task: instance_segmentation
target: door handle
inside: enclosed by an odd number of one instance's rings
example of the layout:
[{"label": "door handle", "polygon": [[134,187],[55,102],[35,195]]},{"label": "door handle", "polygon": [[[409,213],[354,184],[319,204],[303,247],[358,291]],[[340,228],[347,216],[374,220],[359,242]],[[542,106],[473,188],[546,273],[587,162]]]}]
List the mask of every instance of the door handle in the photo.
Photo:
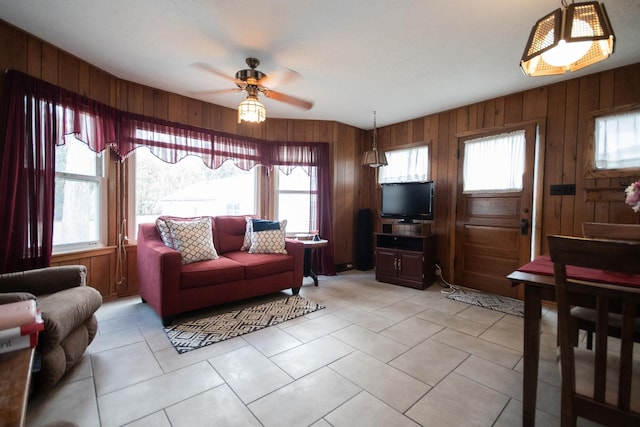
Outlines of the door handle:
[{"label": "door handle", "polygon": [[521,235],[528,235],[529,225],[529,220],[525,218],[526,219],[521,219],[520,226]]}]

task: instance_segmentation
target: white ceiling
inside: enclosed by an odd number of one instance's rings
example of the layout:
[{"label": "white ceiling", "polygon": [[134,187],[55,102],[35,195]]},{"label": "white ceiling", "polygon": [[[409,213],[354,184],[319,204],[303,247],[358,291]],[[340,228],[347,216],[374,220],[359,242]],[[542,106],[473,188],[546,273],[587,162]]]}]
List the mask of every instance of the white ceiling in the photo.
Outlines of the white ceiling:
[{"label": "white ceiling", "polygon": [[605,61],[575,73],[557,77],[525,77],[518,66],[532,26],[539,18],[560,6],[560,0],[169,0],[0,0],[0,18],[120,78],[232,108],[244,98],[239,92],[203,96],[197,93],[235,87],[232,82],[194,65],[204,63],[231,76],[246,67],[245,58],[253,55],[261,61],[260,70],[276,77],[291,69],[299,73],[300,77],[271,88],[290,95],[314,101],[314,107],[308,111],[262,97],[269,117],[304,119],[334,120],[365,129],[373,128],[373,110],[377,110],[377,126],[383,126],[579,76],[640,62],[640,0],[603,0],[617,39],[614,54]]}]

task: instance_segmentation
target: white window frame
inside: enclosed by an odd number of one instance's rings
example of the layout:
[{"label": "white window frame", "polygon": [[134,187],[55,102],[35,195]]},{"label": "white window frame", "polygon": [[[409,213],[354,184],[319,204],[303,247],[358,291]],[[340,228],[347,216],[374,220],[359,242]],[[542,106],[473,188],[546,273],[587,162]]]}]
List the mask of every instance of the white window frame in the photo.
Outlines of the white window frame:
[{"label": "white window frame", "polygon": [[[640,169],[640,110],[631,110],[612,114],[597,116],[594,121],[594,170],[602,170]],[[630,153],[631,158],[627,157]]]},{"label": "white window frame", "polygon": [[[280,204],[279,202],[281,194],[289,194],[306,195],[310,201],[311,192],[310,188],[317,188],[317,185],[311,185],[308,190],[280,190],[279,180],[280,174],[283,173],[279,168],[275,167],[277,173],[274,174],[274,199],[275,215],[279,220],[288,219],[288,218],[280,218]],[[319,224],[317,224],[317,216],[310,212],[310,215],[308,229],[300,230],[293,230],[288,223],[286,232],[287,236],[292,236],[298,233],[305,234],[313,231],[317,231]],[[318,199],[319,196],[316,191],[316,203],[320,203]],[[315,225],[310,223],[315,219]],[[309,180],[314,179],[310,175]],[[293,169],[295,170],[300,168],[298,167]],[[311,208],[308,204],[307,207]]]},{"label": "white window frame", "polygon": [[[98,218],[98,239],[62,244],[53,245],[52,250],[53,255],[64,253],[84,250],[106,246],[107,240],[107,223],[108,203],[105,166],[105,157],[100,153],[92,153],[95,155],[96,169],[95,175],[88,175],[65,172],[55,172],[55,181],[62,179],[68,181],[75,181],[82,182],[97,183],[98,187],[98,205],[96,206]],[[77,206],[76,209],[83,209],[83,206]],[[88,146],[87,150],[91,151]]]}]

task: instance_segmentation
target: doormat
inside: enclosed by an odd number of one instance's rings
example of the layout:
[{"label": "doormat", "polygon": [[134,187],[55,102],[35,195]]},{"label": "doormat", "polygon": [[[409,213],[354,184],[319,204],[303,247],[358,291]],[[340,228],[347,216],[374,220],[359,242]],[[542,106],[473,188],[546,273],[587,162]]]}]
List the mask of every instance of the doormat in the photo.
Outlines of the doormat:
[{"label": "doormat", "polygon": [[447,295],[447,298],[471,304],[485,308],[521,317],[524,317],[524,303],[520,300],[493,294],[480,292],[467,288],[456,286],[456,290],[453,294]]},{"label": "doormat", "polygon": [[165,327],[164,330],[172,345],[180,354],[200,348],[271,326],[326,308],[297,295],[253,306],[196,320],[189,321],[169,327]]}]

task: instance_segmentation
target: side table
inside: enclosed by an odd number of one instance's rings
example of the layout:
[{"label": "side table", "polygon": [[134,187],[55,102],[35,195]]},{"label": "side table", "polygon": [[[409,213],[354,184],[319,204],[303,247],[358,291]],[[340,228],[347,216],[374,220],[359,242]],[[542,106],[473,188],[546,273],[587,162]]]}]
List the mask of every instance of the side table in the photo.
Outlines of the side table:
[{"label": "side table", "polygon": [[322,239],[318,240],[298,240],[304,244],[304,277],[312,277],[315,286],[318,286],[318,279],[316,273],[312,271],[311,264],[311,257],[313,250],[319,248],[328,246],[328,240]]},{"label": "side table", "polygon": [[28,348],[0,354],[0,420],[2,425],[13,426],[23,426],[25,421],[26,412],[31,376],[31,369],[35,348]]}]

